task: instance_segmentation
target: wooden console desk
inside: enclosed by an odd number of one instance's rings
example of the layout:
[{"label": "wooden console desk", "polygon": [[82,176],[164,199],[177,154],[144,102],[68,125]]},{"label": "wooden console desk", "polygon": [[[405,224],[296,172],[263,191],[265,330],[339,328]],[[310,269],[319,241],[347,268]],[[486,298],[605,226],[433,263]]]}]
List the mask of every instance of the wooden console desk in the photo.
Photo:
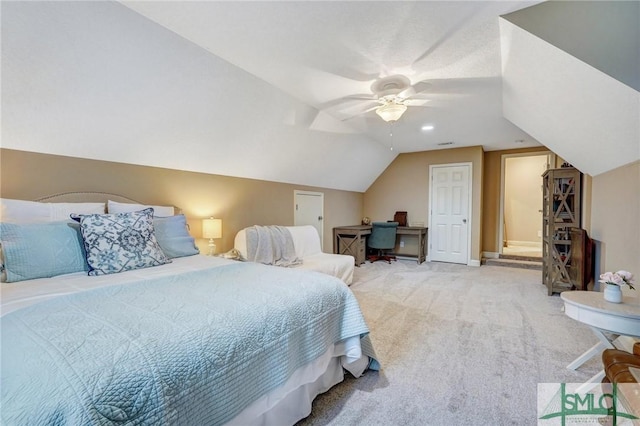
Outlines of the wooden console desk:
[{"label": "wooden console desk", "polygon": [[[355,265],[358,266],[366,261],[366,238],[371,232],[371,225],[355,225],[351,226],[342,226],[333,228],[334,238],[334,253],[339,254],[352,255],[355,259]],[[413,235],[417,236],[418,242],[418,252],[414,254],[396,254],[399,256],[407,256],[416,257],[418,263],[423,263],[426,259],[426,251],[427,227],[398,226],[397,231],[397,236],[408,235]]]}]

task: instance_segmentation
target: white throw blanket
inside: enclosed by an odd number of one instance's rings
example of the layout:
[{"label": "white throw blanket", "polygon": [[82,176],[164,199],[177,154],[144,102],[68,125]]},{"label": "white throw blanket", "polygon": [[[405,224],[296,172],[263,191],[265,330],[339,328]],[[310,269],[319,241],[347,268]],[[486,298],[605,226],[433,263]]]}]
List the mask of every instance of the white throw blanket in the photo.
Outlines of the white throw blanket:
[{"label": "white throw blanket", "polygon": [[246,228],[247,260],[254,262],[284,267],[289,267],[301,264],[302,260],[297,257],[291,234],[287,228],[282,226],[256,226]]}]

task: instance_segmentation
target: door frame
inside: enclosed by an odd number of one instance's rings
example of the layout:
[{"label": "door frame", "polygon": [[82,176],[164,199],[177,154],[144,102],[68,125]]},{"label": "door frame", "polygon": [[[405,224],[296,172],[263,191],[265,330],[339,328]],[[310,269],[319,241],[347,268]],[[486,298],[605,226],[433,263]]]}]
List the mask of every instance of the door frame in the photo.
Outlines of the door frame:
[{"label": "door frame", "polygon": [[[505,189],[505,180],[506,162],[507,158],[537,156],[546,155],[548,158],[547,169],[554,167],[556,160],[556,154],[549,150],[544,150],[540,151],[535,151],[519,153],[503,154],[501,156],[500,186],[499,205],[499,211],[497,227],[498,233],[498,238],[497,240],[498,248],[497,252],[498,256],[503,253],[504,234],[504,221]],[[541,205],[539,209],[543,209]],[[542,187],[542,180],[540,184]]]},{"label": "door frame", "polygon": [[[480,266],[478,261],[472,263],[471,254],[471,239],[473,223],[472,199],[473,193],[473,162],[460,162],[458,163],[451,163],[433,164],[429,165],[428,200],[428,229],[431,229],[432,219],[432,198],[433,172],[433,168],[466,166],[468,167],[468,189],[467,206],[468,217],[467,221],[468,225],[467,230],[467,260],[466,265],[471,266]],[[427,240],[428,247],[426,260],[431,262],[432,232],[427,232]]]},{"label": "door frame", "polygon": [[316,196],[320,197],[321,203],[321,209],[322,225],[319,231],[321,250],[323,250],[324,230],[324,192],[319,192],[300,190],[294,190],[293,217],[294,215],[294,226],[298,226],[297,219],[298,219],[296,207],[297,203],[297,196],[302,195]]}]

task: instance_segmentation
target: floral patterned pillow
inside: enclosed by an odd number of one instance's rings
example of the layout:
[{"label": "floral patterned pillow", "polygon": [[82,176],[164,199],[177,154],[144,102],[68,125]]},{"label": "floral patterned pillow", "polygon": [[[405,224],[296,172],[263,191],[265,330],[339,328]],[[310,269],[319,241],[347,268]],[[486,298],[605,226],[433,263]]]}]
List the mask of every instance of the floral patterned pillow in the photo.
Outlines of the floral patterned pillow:
[{"label": "floral patterned pillow", "polygon": [[153,224],[153,208],[148,208],[143,210],[129,213],[79,215],[71,215],[74,219],[79,221],[89,267],[89,275],[102,275],[155,266],[171,262],[162,251],[155,236]]}]

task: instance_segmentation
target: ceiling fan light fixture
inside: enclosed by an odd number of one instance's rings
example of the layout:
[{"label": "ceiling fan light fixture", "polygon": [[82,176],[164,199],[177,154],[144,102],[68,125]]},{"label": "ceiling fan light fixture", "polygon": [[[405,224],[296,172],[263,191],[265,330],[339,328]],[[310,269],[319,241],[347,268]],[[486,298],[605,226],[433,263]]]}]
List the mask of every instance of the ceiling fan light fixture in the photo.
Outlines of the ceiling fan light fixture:
[{"label": "ceiling fan light fixture", "polygon": [[385,121],[388,122],[397,121],[404,113],[407,109],[407,106],[402,104],[392,102],[381,106],[376,109],[376,113]]}]

